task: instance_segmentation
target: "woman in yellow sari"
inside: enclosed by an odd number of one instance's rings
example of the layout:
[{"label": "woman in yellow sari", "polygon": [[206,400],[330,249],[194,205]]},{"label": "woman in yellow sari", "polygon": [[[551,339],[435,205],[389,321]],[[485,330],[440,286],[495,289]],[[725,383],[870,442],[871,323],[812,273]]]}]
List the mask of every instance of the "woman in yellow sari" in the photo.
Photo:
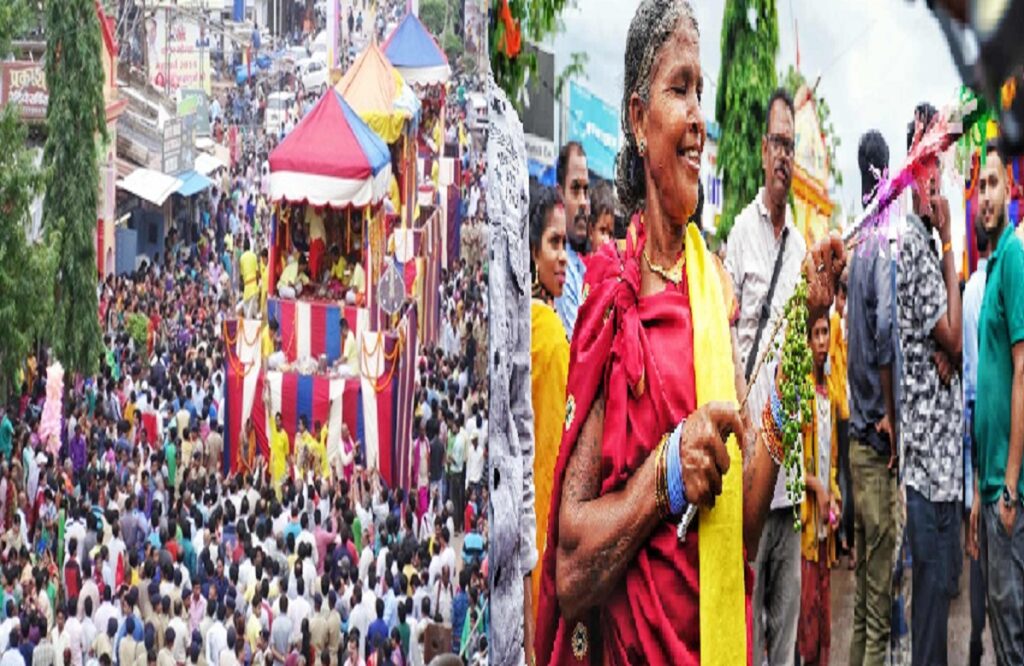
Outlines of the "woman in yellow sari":
[{"label": "woman in yellow sari", "polygon": [[[530,214],[530,244],[533,278],[531,313],[531,381],[535,431],[534,477],[537,524],[536,532],[538,555],[543,556],[546,540],[553,479],[565,420],[565,393],[569,361],[569,345],[564,328],[554,308],[554,299],[562,295],[567,263],[565,213],[560,196],[554,188],[542,188],[532,202]],[[531,644],[541,580],[542,557],[540,557],[532,575],[531,613],[527,637]]]}]

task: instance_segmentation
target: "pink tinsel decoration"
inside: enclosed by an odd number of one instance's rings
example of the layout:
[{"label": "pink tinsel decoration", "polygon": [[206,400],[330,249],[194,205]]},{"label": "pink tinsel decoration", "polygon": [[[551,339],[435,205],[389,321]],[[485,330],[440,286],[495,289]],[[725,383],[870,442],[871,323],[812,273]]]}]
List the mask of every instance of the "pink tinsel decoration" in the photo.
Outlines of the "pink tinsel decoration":
[{"label": "pink tinsel decoration", "polygon": [[39,426],[39,435],[46,448],[55,459],[59,454],[63,405],[64,371],[59,362],[55,362],[47,368],[46,396]]}]

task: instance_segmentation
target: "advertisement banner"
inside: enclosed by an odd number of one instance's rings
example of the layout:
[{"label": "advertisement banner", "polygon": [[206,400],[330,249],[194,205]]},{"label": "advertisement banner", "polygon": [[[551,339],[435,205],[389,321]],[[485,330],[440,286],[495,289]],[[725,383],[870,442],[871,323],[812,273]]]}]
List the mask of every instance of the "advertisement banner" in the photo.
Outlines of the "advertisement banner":
[{"label": "advertisement banner", "polygon": [[209,136],[211,131],[208,98],[203,90],[182,90],[177,107],[177,113],[178,117],[194,116],[194,131],[196,136]]},{"label": "advertisement banner", "polygon": [[614,179],[616,156],[620,147],[620,130],[619,113],[616,107],[597,97],[584,87],[574,81],[569,82],[568,140],[581,143],[587,156],[587,167],[601,178],[610,180]]},{"label": "advertisement banner", "polygon": [[42,62],[5,62],[0,64],[2,68],[2,78],[0,78],[0,106],[9,102],[18,105],[22,119],[29,121],[40,121],[45,120],[49,95],[46,83],[44,66]]},{"label": "advertisement banner", "polygon": [[176,16],[166,9],[162,11],[157,10],[147,21],[146,29],[149,71],[149,80],[154,87],[172,94],[180,89],[203,89],[209,96],[211,89],[210,40],[203,27],[193,18],[180,15]]}]

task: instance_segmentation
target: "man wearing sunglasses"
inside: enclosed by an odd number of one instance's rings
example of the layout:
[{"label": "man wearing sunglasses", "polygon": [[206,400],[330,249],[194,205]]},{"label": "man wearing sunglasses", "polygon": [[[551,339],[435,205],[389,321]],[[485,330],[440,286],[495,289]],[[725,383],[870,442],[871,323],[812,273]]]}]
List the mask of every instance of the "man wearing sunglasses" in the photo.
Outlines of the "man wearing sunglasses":
[{"label": "man wearing sunglasses", "polygon": [[[739,316],[734,329],[740,354],[739,371],[743,371],[750,395],[746,408],[753,423],[757,423],[771,392],[774,374],[765,363],[754,377],[756,361],[771,343],[770,333],[799,281],[807,249],[802,234],[795,228],[788,202],[794,164],[794,103],[787,91],[779,89],[772,94],[766,107],[766,129],[761,145],[764,181],[756,196],[736,218],[728,240],[725,266],[732,280],[739,306]],[[793,664],[800,605],[800,568],[801,548],[800,533],[793,530],[793,502],[802,503],[803,497],[790,498],[787,494],[787,474],[779,473],[768,518],[765,522],[756,555],[753,605],[754,627],[754,663],[762,663],[766,652],[770,664]]]}]

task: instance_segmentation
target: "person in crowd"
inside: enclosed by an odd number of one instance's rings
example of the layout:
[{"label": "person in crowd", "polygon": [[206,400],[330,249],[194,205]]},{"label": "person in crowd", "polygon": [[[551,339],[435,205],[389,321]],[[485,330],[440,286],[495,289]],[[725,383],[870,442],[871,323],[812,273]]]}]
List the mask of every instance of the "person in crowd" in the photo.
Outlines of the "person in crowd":
[{"label": "person in crowd", "polygon": [[[569,345],[565,330],[554,308],[554,302],[562,293],[566,277],[566,213],[557,190],[544,189],[537,192],[531,206],[530,223],[530,244],[533,281],[531,307],[531,383],[536,445],[534,461],[535,499],[537,510],[536,542],[539,556],[544,554],[551,497],[551,485],[565,421],[565,389],[569,360]],[[526,633],[528,644],[532,642],[544,560],[539,559],[531,575],[531,612],[527,617]]]},{"label": "person in crowd", "polygon": [[604,243],[614,240],[616,205],[614,190],[610,183],[603,182],[594,188],[591,199],[590,214],[588,221],[587,242],[592,251],[599,249]]},{"label": "person in crowd", "polygon": [[[965,516],[968,521],[975,501],[973,471],[977,464],[978,445],[973,426],[977,394],[978,340],[980,314],[987,276],[986,265],[991,252],[991,244],[981,216],[975,218],[973,228],[978,260],[976,268],[964,287],[962,308],[963,330],[963,359],[962,372],[964,419],[964,447],[963,451],[964,471],[964,506]],[[969,522],[966,545],[968,556],[971,629],[969,648],[969,666],[980,666],[983,651],[982,637],[985,625],[985,587],[980,559],[971,553]],[[984,203],[993,203],[988,197]]]},{"label": "person in crowd", "polygon": [[[851,255],[848,288],[848,383],[850,390],[850,463],[853,486],[856,586],[849,663],[853,666],[882,663],[888,650],[892,609],[892,563],[896,542],[894,517],[896,461],[895,353],[894,280],[889,240],[880,234],[872,234]],[[875,190],[881,174],[889,167],[889,150],[882,135],[875,129],[861,136],[858,148],[862,195],[867,199]]]},{"label": "person in crowd", "polygon": [[[949,605],[957,592],[962,558],[959,513],[963,496],[962,429],[962,399],[959,375],[952,361],[960,356],[962,347],[962,325],[959,280],[952,253],[949,204],[940,192],[938,163],[928,163],[912,188],[913,210],[901,239],[897,268],[897,322],[903,365],[899,387],[899,428],[902,444],[902,471],[906,497],[906,530],[914,557],[911,600],[912,658],[914,663],[946,663]],[[908,150],[920,139],[937,113],[933,106],[920,103],[908,130]],[[936,253],[933,237],[937,234],[942,249]]]},{"label": "person in crowd", "polygon": [[814,404],[810,421],[802,428],[802,448],[807,492],[801,507],[801,598],[797,642],[799,656],[804,664],[827,664],[829,660],[832,624],[830,589],[830,569],[836,558],[836,534],[842,499],[838,483],[837,436],[837,409],[826,369],[830,343],[829,318],[823,315],[811,323],[809,338],[813,366]]},{"label": "person in crowd", "polygon": [[1009,223],[1007,209],[1009,190],[1004,162],[993,145],[986,146],[986,161],[979,174],[979,215],[993,249],[986,266],[987,278],[979,319],[978,342],[977,396],[985,398],[975,402],[974,431],[978,447],[968,541],[970,556],[980,558],[986,589],[986,599],[995,655],[997,663],[1018,663],[1024,660],[1024,609],[1014,600],[1024,598],[1024,499],[1024,477],[1020,474],[1024,453],[1024,367],[1024,245]]},{"label": "person in crowd", "polygon": [[[752,397],[747,401],[749,418],[756,423],[757,412],[768,398],[772,382],[771,374],[763,370],[755,377],[758,361],[773,341],[768,338],[775,319],[780,317],[800,278],[806,247],[802,234],[796,229],[788,202],[794,165],[794,107],[790,95],[780,88],[768,99],[765,132],[761,144],[763,183],[756,196],[737,217],[731,232],[725,264],[736,290],[739,312],[735,327],[743,375]],[[792,529],[793,507],[804,499],[787,491],[793,477],[784,473],[777,480],[769,514],[756,552],[753,610],[755,660],[766,652],[772,664],[792,663],[800,608],[800,535]]]},{"label": "person in crowd", "polygon": [[[702,87],[698,25],[690,3],[644,0],[636,10],[627,35],[622,112],[625,143],[617,163],[617,192],[631,221],[622,255],[609,243],[589,257],[570,353],[564,436],[555,471],[535,643],[538,663],[576,663],[583,660],[625,665],[639,657],[653,665],[699,660],[704,653],[738,664],[752,659],[744,616],[752,595],[742,552],[755,553],[768,515],[782,457],[780,442],[787,418],[771,408],[771,396],[778,398],[779,371],[766,374],[766,391],[749,399],[762,428],[746,424],[736,397],[745,390],[730,333],[730,321],[737,306],[729,278],[706,248],[700,228],[687,223],[697,204],[700,156],[706,137],[700,102]],[[845,259],[840,239],[830,236],[796,259],[807,268],[809,321],[828,312]],[[790,107],[781,99],[766,106],[768,133],[761,147],[768,179],[775,193],[788,191],[787,157],[792,158]],[[680,521],[690,508],[712,506],[692,524]],[[795,626],[791,640],[782,660],[791,662],[796,648]],[[799,547],[796,543],[794,589],[799,590]],[[765,231],[774,238],[776,225],[768,220]],[[706,575],[716,580],[714,586],[698,583]]]},{"label": "person in crowd", "polygon": [[582,300],[582,291],[586,267],[583,258],[589,253],[588,234],[590,208],[589,175],[586,155],[581,144],[572,140],[563,146],[559,154],[556,168],[557,186],[565,208],[567,245],[566,250],[567,258],[566,277],[562,295],[555,300],[555,307],[565,328],[567,338],[572,339],[575,323]]}]

